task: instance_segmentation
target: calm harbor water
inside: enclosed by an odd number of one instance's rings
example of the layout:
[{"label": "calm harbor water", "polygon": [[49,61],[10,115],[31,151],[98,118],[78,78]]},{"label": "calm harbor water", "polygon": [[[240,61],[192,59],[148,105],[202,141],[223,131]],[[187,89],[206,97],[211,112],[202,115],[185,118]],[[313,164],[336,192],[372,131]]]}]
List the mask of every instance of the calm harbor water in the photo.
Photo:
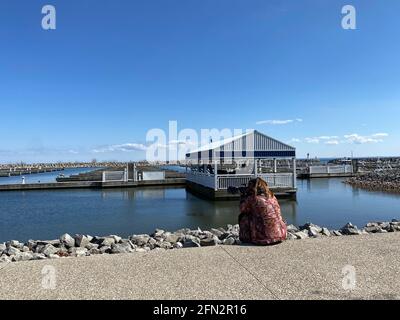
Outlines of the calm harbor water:
[{"label": "calm harbor water", "polygon": [[74,175],[75,174],[84,173],[96,170],[98,168],[71,168],[67,169],[58,171],[34,174],[30,174],[19,176],[4,177],[0,177],[0,185],[11,184],[20,184],[22,181],[22,177],[25,177],[25,184],[44,183],[49,183],[56,182],[57,175],[63,174],[66,176]]},{"label": "calm harbor water", "polygon": [[[142,188],[144,189],[74,190],[66,190],[7,192],[0,192],[0,241],[16,239],[25,241],[29,239],[54,239],[66,232],[71,234],[80,233],[95,235],[116,234],[126,236],[136,233],[151,233],[156,227],[173,231],[182,227],[198,228],[217,227],[237,223],[238,203],[234,201],[213,202],[200,199],[186,192],[184,188]],[[340,179],[315,179],[311,181],[298,181],[298,201],[281,201],[282,212],[286,220],[297,225],[310,221],[314,223],[337,229],[349,221],[362,227],[368,221],[400,218],[400,196],[356,189],[342,183]]]}]

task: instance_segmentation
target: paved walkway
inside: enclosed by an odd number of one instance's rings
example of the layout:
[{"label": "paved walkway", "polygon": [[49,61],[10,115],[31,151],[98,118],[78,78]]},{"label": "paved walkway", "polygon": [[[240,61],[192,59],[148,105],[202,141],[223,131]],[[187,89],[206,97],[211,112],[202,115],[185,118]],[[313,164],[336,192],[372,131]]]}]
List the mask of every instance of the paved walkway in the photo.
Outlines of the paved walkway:
[{"label": "paved walkway", "polygon": [[[239,246],[224,246],[116,255],[107,255],[78,258],[65,258],[54,260],[31,261],[6,264],[0,264],[0,299],[371,299],[400,299],[400,233],[339,237],[288,241],[280,245],[269,247]],[[341,270],[347,265],[354,266],[356,274],[355,290],[347,291],[342,286],[344,275]],[[43,276],[41,272],[46,265],[53,266],[56,273],[55,289],[42,289]]]}]

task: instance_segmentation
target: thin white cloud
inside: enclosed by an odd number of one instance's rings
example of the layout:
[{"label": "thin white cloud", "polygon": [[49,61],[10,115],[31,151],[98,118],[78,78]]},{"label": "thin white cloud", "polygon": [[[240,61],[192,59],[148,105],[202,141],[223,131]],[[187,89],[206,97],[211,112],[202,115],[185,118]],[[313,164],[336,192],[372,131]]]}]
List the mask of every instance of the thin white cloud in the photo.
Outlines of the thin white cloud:
[{"label": "thin white cloud", "polygon": [[337,136],[319,136],[321,137],[316,137],[321,140],[326,140],[339,139],[339,137]]},{"label": "thin white cloud", "polygon": [[303,122],[303,119],[297,118],[295,119],[277,120],[265,120],[257,121],[256,124],[259,125],[267,124],[270,125],[284,125],[296,122]]},{"label": "thin white cloud", "polygon": [[357,134],[358,133],[354,133],[352,134],[344,135],[345,141],[345,142],[349,143],[358,144],[375,143],[384,142],[383,138],[387,137],[389,135],[386,133],[378,133],[370,135],[365,136]]},{"label": "thin white cloud", "polygon": [[132,143],[126,143],[124,144],[120,144],[105,146],[98,148],[92,150],[92,152],[97,153],[119,152],[125,152],[140,151],[144,151],[148,148],[146,146],[142,144]]},{"label": "thin white cloud", "polygon": [[329,145],[338,145],[340,142],[337,140],[329,140],[324,142],[326,143],[324,144]]},{"label": "thin white cloud", "polygon": [[293,139],[289,140],[289,143],[297,143],[301,142],[301,139],[297,138],[291,138]]},{"label": "thin white cloud", "polygon": [[335,141],[340,138],[338,137],[340,136],[331,135],[333,136],[323,135],[324,136],[310,137],[304,138],[307,143],[317,144],[321,142],[321,140],[324,141]]},{"label": "thin white cloud", "polygon": [[318,144],[320,141],[321,140],[315,137],[308,137],[306,138],[305,139],[305,140],[307,143]]},{"label": "thin white cloud", "polygon": [[388,137],[389,135],[386,133],[377,133],[372,135],[371,136],[371,137],[380,138]]},{"label": "thin white cloud", "polygon": [[342,139],[338,135],[333,135],[329,136],[327,135],[312,137],[308,137],[303,140],[307,143],[314,144],[322,143],[329,145],[337,145],[343,143],[363,144],[368,143],[376,143],[383,142],[385,137],[390,135],[386,133],[377,133],[369,135],[362,135],[355,133],[351,134],[344,135]]}]

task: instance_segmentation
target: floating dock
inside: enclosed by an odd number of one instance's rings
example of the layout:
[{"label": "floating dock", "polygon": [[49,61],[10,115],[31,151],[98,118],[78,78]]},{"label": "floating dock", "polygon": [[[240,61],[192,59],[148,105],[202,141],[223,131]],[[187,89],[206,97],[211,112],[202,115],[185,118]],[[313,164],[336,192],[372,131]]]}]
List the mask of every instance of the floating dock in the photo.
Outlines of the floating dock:
[{"label": "floating dock", "polygon": [[356,175],[357,174],[351,173],[301,173],[296,176],[300,179],[304,179],[321,178],[333,178],[348,177],[352,177]]},{"label": "floating dock", "polygon": [[173,178],[169,179],[161,180],[137,181],[133,182],[134,181],[126,182],[121,181],[111,182],[102,182],[96,181],[92,182],[88,181],[70,182],[43,183],[27,184],[16,184],[0,185],[0,191],[17,191],[40,190],[68,189],[94,189],[117,188],[149,187],[164,186],[185,186],[186,180],[185,178]]},{"label": "floating dock", "polygon": [[[186,190],[191,193],[202,198],[212,200],[237,200],[240,198],[240,194],[234,194],[230,193],[226,190],[220,190],[222,189],[216,190],[190,181],[186,181]],[[297,188],[287,188],[271,187],[271,189],[274,193],[278,199],[287,199],[296,200]]]}]

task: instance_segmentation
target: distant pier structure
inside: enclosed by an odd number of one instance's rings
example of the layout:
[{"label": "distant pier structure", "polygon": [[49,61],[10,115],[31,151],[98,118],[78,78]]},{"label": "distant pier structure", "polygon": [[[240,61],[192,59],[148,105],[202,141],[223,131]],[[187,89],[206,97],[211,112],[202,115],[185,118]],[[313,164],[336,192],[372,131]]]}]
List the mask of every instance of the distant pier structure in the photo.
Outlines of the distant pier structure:
[{"label": "distant pier structure", "polygon": [[186,188],[194,194],[215,200],[237,199],[239,194],[232,194],[228,192],[228,187],[243,187],[252,179],[259,177],[265,180],[278,197],[296,198],[296,152],[295,148],[257,131],[253,130],[243,134],[211,143],[191,152],[186,155],[187,170],[186,177]]}]

